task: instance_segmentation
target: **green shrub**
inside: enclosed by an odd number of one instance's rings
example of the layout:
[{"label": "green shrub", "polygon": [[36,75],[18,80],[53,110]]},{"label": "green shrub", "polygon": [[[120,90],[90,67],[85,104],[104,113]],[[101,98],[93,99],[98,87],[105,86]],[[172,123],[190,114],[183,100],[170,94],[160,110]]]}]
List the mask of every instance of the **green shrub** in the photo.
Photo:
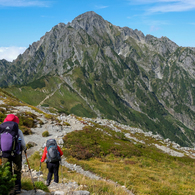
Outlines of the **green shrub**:
[{"label": "green shrub", "polygon": [[27,143],[26,146],[27,150],[28,149],[32,147],[34,146],[30,143]]},{"label": "green shrub", "polygon": [[4,195],[8,194],[15,185],[16,175],[12,176],[11,172],[9,171],[10,167],[9,166],[9,162],[4,165],[5,166],[0,165],[0,194],[6,194]]},{"label": "green shrub", "polygon": [[49,190],[47,186],[41,181],[36,181],[35,183],[35,187],[38,189],[40,189],[46,192],[49,192]]},{"label": "green shrub", "polygon": [[95,127],[87,126],[82,129],[84,130],[76,131],[72,132],[68,134],[63,138],[66,156],[71,156],[78,159],[84,159],[82,160],[88,159],[92,157],[100,157],[106,156],[110,154],[113,154],[114,156],[123,157],[129,157],[134,155],[141,156],[142,152],[142,151],[126,139],[124,138],[124,134],[119,132],[114,132],[110,130],[111,129],[104,127],[101,131],[96,129],[96,127],[100,127],[98,125]]},{"label": "green shrub", "polygon": [[32,134],[32,133],[31,129],[25,126],[20,126],[20,128],[24,135],[28,135]]},{"label": "green shrub", "polygon": [[[28,190],[33,190],[34,188],[32,181],[30,178],[22,178],[22,189],[25,190],[30,191]],[[47,186],[41,181],[35,181],[34,184],[36,189],[40,189],[46,192],[49,192],[49,190]]]},{"label": "green shrub", "polygon": [[[6,115],[2,113],[0,113],[0,123],[2,123],[6,117]],[[0,109],[0,111],[1,111],[1,110]]]},{"label": "green shrub", "polygon": [[25,190],[30,191],[28,190],[33,190],[34,188],[32,182],[33,181],[29,178],[22,178],[21,185],[22,183],[22,189]]},{"label": "green shrub", "polygon": [[45,118],[49,119],[54,120],[54,116],[53,116],[50,114],[45,114]]},{"label": "green shrub", "polygon": [[49,136],[49,132],[48,131],[44,131],[42,134],[42,137],[48,137]]},{"label": "green shrub", "polygon": [[67,126],[69,126],[71,125],[67,122],[62,123]]},{"label": "green shrub", "polygon": [[32,134],[32,132],[30,128],[35,128],[36,126],[35,120],[37,120],[37,116],[34,114],[30,112],[20,112],[22,113],[18,113],[17,115],[19,119],[19,126],[25,136],[26,135]]}]

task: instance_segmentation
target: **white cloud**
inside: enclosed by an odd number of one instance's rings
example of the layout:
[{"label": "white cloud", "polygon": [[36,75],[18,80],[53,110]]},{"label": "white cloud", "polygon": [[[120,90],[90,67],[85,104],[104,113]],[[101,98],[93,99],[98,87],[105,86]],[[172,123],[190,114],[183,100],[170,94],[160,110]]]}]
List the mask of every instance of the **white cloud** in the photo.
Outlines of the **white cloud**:
[{"label": "white cloud", "polygon": [[168,21],[164,20],[144,20],[144,22],[146,25],[153,26],[159,26],[166,25],[170,25],[170,23]]},{"label": "white cloud", "polygon": [[162,28],[160,28],[156,26],[151,26],[150,29],[151,32],[160,30]]},{"label": "white cloud", "polygon": [[98,5],[94,6],[97,8],[95,9],[103,9],[108,8],[108,6]]},{"label": "white cloud", "polygon": [[11,7],[36,7],[34,6],[39,7],[49,7],[49,6],[51,2],[51,1],[35,0],[0,0],[0,6]]},{"label": "white cloud", "polygon": [[6,59],[6,60],[11,62],[18,57],[18,55],[23,53],[27,48],[25,47],[17,47],[13,46],[11,47],[0,47],[0,60],[2,59]]},{"label": "white cloud", "polygon": [[145,4],[157,3],[164,2],[177,2],[181,0],[129,0],[130,3],[134,3]]},{"label": "white cloud", "polygon": [[180,12],[187,11],[195,9],[195,2],[190,4],[182,2],[178,2],[173,4],[159,5],[158,7],[158,5],[153,7],[147,10],[151,13],[162,12],[160,13],[167,12]]},{"label": "white cloud", "polygon": [[160,13],[169,12],[181,12],[193,10],[195,9],[195,1],[193,0],[129,0],[130,4],[133,4],[146,5],[146,4],[150,6],[146,11],[151,14],[152,13],[157,13],[162,12]]}]

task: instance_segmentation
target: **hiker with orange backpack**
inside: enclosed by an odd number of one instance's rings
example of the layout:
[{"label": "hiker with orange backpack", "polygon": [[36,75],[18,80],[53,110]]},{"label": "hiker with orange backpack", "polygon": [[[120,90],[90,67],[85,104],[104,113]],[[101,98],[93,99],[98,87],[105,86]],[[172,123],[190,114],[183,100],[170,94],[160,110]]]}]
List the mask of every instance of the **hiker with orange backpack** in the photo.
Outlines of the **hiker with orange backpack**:
[{"label": "hiker with orange backpack", "polygon": [[[61,159],[61,155],[62,157],[63,153],[61,149],[57,144],[56,140],[54,139],[48,139],[46,143],[46,148],[45,146],[44,151],[40,162],[44,162],[45,160],[46,159],[47,167],[49,172],[48,173],[46,184],[48,186],[49,186],[53,175],[54,173],[54,182],[58,183],[59,181],[59,177],[58,173],[59,169],[59,162]],[[47,157],[47,160],[46,158]]]},{"label": "hiker with orange backpack", "polygon": [[23,134],[21,130],[20,130],[18,126],[19,122],[19,118],[13,114],[8,114],[4,121],[0,126],[0,150],[2,154],[2,163],[3,165],[7,163],[8,161],[10,164],[10,171],[12,174],[12,162],[13,164],[14,174],[16,174],[15,189],[15,194],[20,193],[21,189],[21,179],[22,159],[22,150],[26,151],[26,146]]}]

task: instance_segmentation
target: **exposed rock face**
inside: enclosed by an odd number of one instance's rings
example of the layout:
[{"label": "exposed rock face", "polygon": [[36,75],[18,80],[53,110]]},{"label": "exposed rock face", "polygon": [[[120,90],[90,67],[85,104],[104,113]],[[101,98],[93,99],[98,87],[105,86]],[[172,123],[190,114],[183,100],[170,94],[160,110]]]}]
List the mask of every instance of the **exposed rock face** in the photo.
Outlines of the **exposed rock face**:
[{"label": "exposed rock face", "polygon": [[[149,130],[160,133],[165,138],[172,136],[178,143],[192,144],[195,139],[194,132],[186,128],[194,129],[195,121],[195,74],[194,70],[195,54],[195,48],[180,47],[176,44],[166,37],[157,38],[151,35],[145,35],[140,31],[125,27],[121,28],[110,23],[94,12],[87,12],[78,16],[71,22],[67,24],[60,23],[55,26],[38,41],[29,46],[29,48],[12,63],[9,63],[4,60],[0,61],[0,86],[4,87],[16,85],[21,88],[9,90],[14,94],[26,101],[35,105],[43,104],[52,106],[64,112],[73,113],[85,116],[94,117],[103,117],[116,120],[128,124],[132,124],[142,126],[145,130]],[[33,91],[36,101],[29,97],[28,90]],[[70,96],[73,97],[70,103]]]}]

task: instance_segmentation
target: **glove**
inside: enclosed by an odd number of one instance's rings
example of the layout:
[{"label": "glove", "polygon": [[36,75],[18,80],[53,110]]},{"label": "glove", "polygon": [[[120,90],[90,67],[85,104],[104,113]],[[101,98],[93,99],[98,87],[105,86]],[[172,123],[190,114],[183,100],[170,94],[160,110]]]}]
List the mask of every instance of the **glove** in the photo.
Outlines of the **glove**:
[{"label": "glove", "polygon": [[26,153],[27,149],[26,147],[24,150],[24,153]]}]

